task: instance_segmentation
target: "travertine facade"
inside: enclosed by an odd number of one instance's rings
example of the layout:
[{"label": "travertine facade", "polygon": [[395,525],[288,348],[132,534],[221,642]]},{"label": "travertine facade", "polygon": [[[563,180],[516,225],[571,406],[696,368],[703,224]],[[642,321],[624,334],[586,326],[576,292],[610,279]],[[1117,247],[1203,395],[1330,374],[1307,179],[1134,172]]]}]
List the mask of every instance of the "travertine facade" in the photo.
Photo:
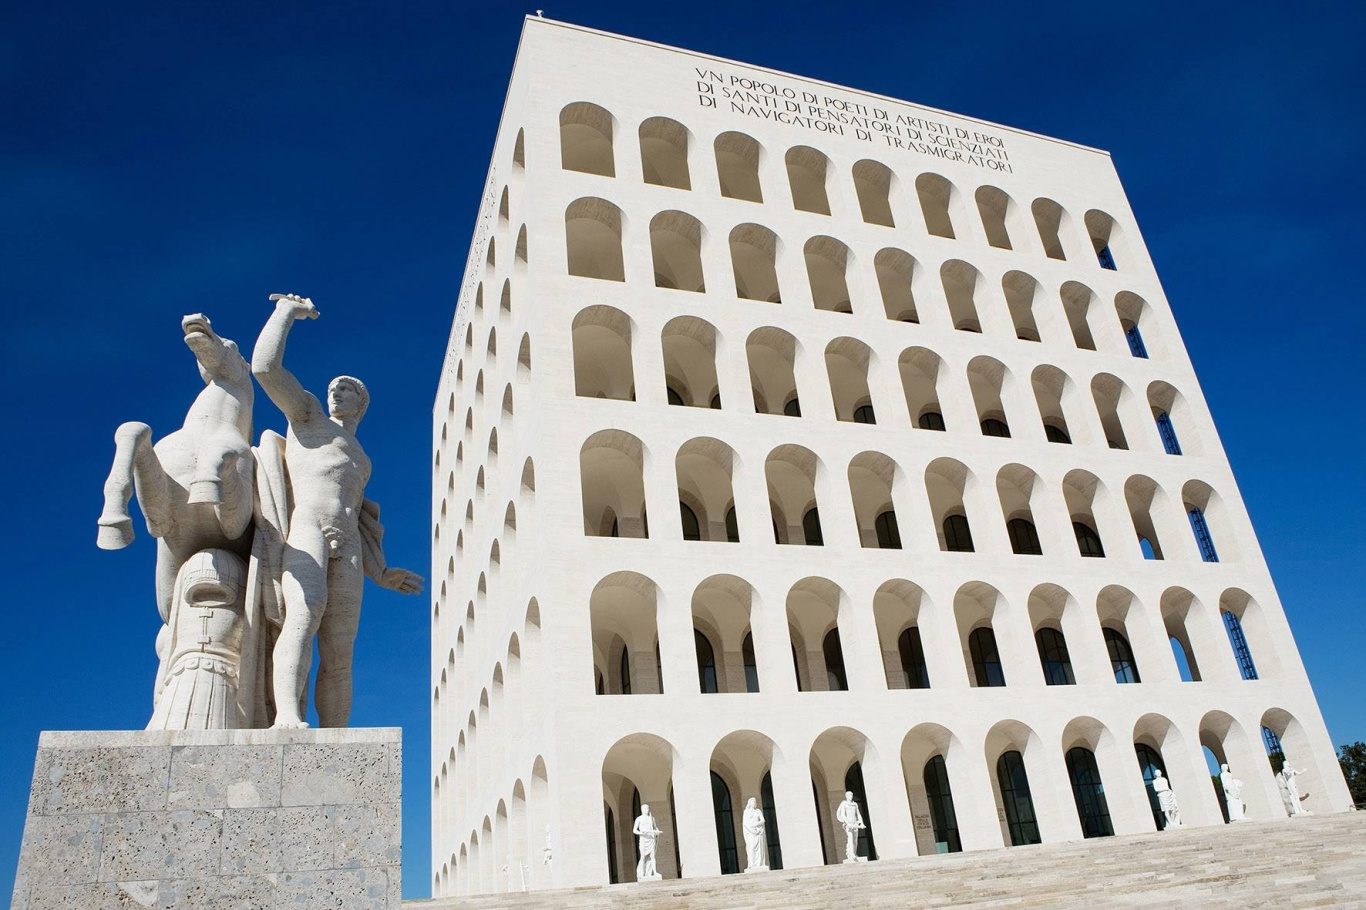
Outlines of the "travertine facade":
[{"label": "travertine facade", "polygon": [[44,732],[40,739],[12,907],[16,910],[101,910],[126,907],[215,908],[396,910],[401,900],[401,732],[395,729]]},{"label": "travertine facade", "polygon": [[665,877],[714,875],[743,868],[742,806],[759,799],[773,868],[840,863],[846,844],[834,810],[851,790],[866,822],[856,852],[872,859],[1156,830],[1162,812],[1145,779],[1163,769],[1187,827],[1223,822],[1205,755],[1232,765],[1251,819],[1285,816],[1264,743],[1302,769],[1303,805],[1322,815],[1351,806],[1319,710],[1181,338],[1109,156],[1093,149],[755,67],[533,18],[523,32],[435,402],[433,429],[432,795],[434,895],[632,880],[636,864],[631,827],[644,802],[660,824],[659,870]]}]

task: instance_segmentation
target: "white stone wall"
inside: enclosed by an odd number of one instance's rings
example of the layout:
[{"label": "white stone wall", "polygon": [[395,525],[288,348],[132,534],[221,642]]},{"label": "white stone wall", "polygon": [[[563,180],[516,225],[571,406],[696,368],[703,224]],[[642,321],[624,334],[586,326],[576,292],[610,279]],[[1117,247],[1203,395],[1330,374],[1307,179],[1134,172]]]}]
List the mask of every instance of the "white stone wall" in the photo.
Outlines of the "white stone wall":
[{"label": "white stone wall", "polygon": [[[1308,805],[1322,813],[1351,805],[1288,625],[1176,325],[1108,154],[1080,146],[706,56],[528,18],[492,160],[490,178],[434,409],[432,687],[433,886],[435,895],[606,882],[609,872],[603,806],[614,808],[617,874],[631,880],[630,793],[636,788],[662,819],[661,872],[694,876],[721,872],[708,770],[727,781],[736,815],[770,770],[785,865],[828,862],[839,845],[829,821],[849,763],[861,761],[879,856],[934,852],[921,769],[933,754],[945,756],[963,849],[1008,845],[994,766],[1002,751],[1022,752],[1044,842],[1083,836],[1063,756],[1076,745],[1094,751],[1116,833],[1153,830],[1134,742],[1159,748],[1189,825],[1222,821],[1200,746],[1209,745],[1243,778],[1250,817],[1282,813],[1259,733],[1264,724],[1280,735],[1291,763],[1310,769]],[[1000,139],[1011,170],[932,157],[902,148],[699,104],[699,71],[764,82]],[[611,306],[629,322],[633,402],[576,395],[575,317],[591,306]],[[711,326],[720,410],[666,404],[665,326],[682,315]],[[621,211],[623,282],[567,274],[566,210],[581,199],[605,200]],[[824,546],[775,544],[766,466],[774,452],[813,468]],[[746,340],[763,329],[792,335],[802,417],[755,413]],[[650,224],[661,212],[683,212],[700,222],[703,293],[656,287]],[[565,170],[561,160],[560,112],[581,101],[611,114],[614,177]],[[757,224],[776,234],[780,305],[736,297],[729,237],[739,224]],[[689,190],[644,181],[640,125],[664,116],[686,127]],[[617,516],[620,538],[586,535],[580,449],[602,430],[613,448],[590,454],[590,497],[642,487],[649,534],[629,505]],[[851,314],[816,308],[802,251],[813,236],[843,243]],[[722,196],[713,143],[730,130],[757,140],[762,203]],[[937,393],[948,432],[916,429],[898,363],[914,347],[942,360]],[[914,257],[917,325],[888,319],[874,262],[889,247]],[[795,210],[784,157],[800,145],[827,157],[830,215]],[[903,548],[883,550],[851,498],[851,463],[860,489],[887,475]],[[876,425],[850,422],[826,366],[832,350],[865,361]],[[1013,554],[998,479],[1032,478],[1029,505],[1044,555]],[[728,463],[740,542],[726,543],[715,474],[680,496],[677,454]],[[1007,686],[974,687],[965,636],[984,620],[980,605],[989,604]],[[955,330],[940,268],[955,261],[981,273],[974,299],[981,332]],[[852,175],[863,159],[891,169],[890,226],[864,222]],[[896,637],[915,609],[932,687],[898,689]],[[986,387],[1004,371],[999,404],[1012,438],[983,436],[968,372],[987,356]],[[1033,637],[1045,625],[1066,635],[1076,685],[1046,686]],[[953,239],[931,235],[915,186],[924,173],[950,182]],[[1067,376],[1061,404],[1073,444],[1047,442],[1033,376]],[[1002,283],[1012,271],[1038,282],[1032,310],[1040,341],[1021,340]],[[958,484],[976,552],[942,550],[942,497]],[[1117,685],[1102,638],[1102,623],[1123,623],[1143,682]],[[1009,249],[993,246],[975,200],[984,185],[1006,193]],[[1222,606],[1240,614],[1260,679],[1243,680],[1219,616]],[[714,636],[723,693],[700,693],[693,627]],[[628,644],[633,690],[658,689],[651,637],[657,636],[664,694],[595,694],[595,674],[619,692],[620,639]],[[1048,256],[1030,208],[1038,198],[1060,204],[1062,260]],[[849,691],[826,690],[819,637],[838,627]],[[1093,489],[1090,511],[1106,558],[1082,558],[1069,524]],[[1123,387],[1116,412],[1128,449],[1110,448],[1093,388]],[[1086,227],[1093,209],[1114,219],[1109,245],[1119,269],[1101,268]],[[1095,350],[1079,347],[1063,301],[1081,285],[1093,295],[1084,322]],[[1221,561],[1203,562],[1185,514],[1188,504],[1204,509]],[[1133,296],[1147,304],[1139,321],[1150,358],[1133,357],[1120,322]],[[1170,409],[1185,454],[1165,454],[1150,404]],[[684,541],[678,500],[709,510],[702,541]],[[1168,633],[1187,638],[1201,681],[1181,681]],[[760,691],[746,693],[738,639],[751,631]],[[1144,560],[1135,526],[1159,539],[1163,560]],[[800,538],[801,516],[787,514],[779,538]],[[794,672],[792,625],[806,632]],[[821,789],[820,830],[812,800],[813,768]],[[821,626],[822,597],[834,614]]]}]

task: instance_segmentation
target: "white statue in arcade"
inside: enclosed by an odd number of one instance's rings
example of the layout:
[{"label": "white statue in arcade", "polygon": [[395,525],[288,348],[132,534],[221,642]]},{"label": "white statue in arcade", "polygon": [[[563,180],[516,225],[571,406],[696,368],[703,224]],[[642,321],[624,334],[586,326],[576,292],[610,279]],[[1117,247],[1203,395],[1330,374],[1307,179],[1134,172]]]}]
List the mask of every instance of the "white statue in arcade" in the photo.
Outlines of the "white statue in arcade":
[{"label": "white statue in arcade", "polygon": [[844,800],[839,805],[835,814],[835,818],[842,826],[845,832],[846,838],[844,863],[866,862],[868,858],[857,855],[857,842],[859,830],[866,829],[866,825],[859,806],[855,800],[851,791],[845,791]]},{"label": "white statue in arcade", "polygon": [[633,826],[633,834],[637,836],[640,857],[637,865],[636,878],[638,882],[659,880],[663,878],[657,870],[656,856],[657,840],[664,832],[659,829],[648,805],[641,805],[641,816],[635,819]]},{"label": "white statue in arcade", "polygon": [[1303,798],[1299,792],[1296,777],[1305,773],[1305,770],[1295,770],[1290,764],[1285,764],[1276,776],[1278,787],[1288,816],[1313,815],[1312,811],[1304,808],[1301,802]]},{"label": "white statue in arcade", "polygon": [[1174,792],[1160,769],[1155,769],[1155,775],[1152,784],[1153,790],[1157,794],[1159,807],[1164,814],[1163,831],[1176,827],[1182,827],[1179,806]]},{"label": "white statue in arcade", "polygon": [[1245,820],[1245,805],[1241,797],[1243,785],[1242,781],[1233,776],[1228,764],[1224,762],[1221,766],[1220,782],[1223,790],[1230,823]]},{"label": "white statue in arcade", "polygon": [[747,802],[742,819],[742,823],[747,861],[745,872],[769,871],[770,867],[767,850],[766,819],[763,810],[758,807],[756,799],[751,797]]}]

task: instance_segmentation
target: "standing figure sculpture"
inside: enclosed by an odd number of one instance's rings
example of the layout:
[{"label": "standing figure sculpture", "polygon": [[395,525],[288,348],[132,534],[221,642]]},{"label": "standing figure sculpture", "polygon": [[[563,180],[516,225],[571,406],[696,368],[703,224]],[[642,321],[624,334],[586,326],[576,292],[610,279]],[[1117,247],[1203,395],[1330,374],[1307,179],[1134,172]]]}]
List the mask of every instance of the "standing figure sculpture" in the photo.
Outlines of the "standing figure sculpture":
[{"label": "standing figure sculpture", "polygon": [[1164,815],[1162,830],[1183,826],[1176,797],[1167,780],[1160,769],[1155,769],[1152,784],[1153,789],[1157,796],[1159,807]]},{"label": "standing figure sculpture", "polygon": [[636,881],[660,880],[662,877],[657,869],[657,840],[664,833],[658,827],[648,805],[641,805],[641,815],[635,819],[632,831],[638,839],[639,858],[636,870]]},{"label": "standing figure sculpture", "polygon": [[310,300],[293,295],[271,295],[276,307],[257,340],[251,369],[262,388],[288,419],[288,434],[283,446],[275,434],[262,434],[261,458],[270,453],[271,463],[261,464],[262,475],[276,478],[271,488],[283,491],[285,503],[277,503],[273,514],[259,516],[270,528],[258,528],[258,537],[267,534],[271,577],[279,579],[279,590],[262,593],[283,616],[273,655],[275,728],[305,727],[304,700],[315,634],[319,655],[315,702],[322,727],[348,726],[352,691],[352,659],[366,574],[381,585],[410,595],[422,591],[422,577],[410,571],[385,566],[378,506],[363,496],[372,465],[354,434],[369,404],[369,393],[358,379],[341,375],[329,383],[327,411],[282,364],[286,340],[293,323],[320,315]]},{"label": "standing figure sculpture", "polygon": [[1296,770],[1288,763],[1283,765],[1282,769],[1276,776],[1283,803],[1289,816],[1312,815],[1312,811],[1304,808],[1302,804],[1302,800],[1295,777],[1305,774],[1305,770]]},{"label": "standing figure sculpture", "polygon": [[766,833],[766,820],[763,810],[758,807],[756,798],[750,797],[743,812],[742,823],[747,861],[745,872],[754,872],[770,870]]},{"label": "standing figure sculpture", "polygon": [[859,856],[857,852],[858,832],[867,828],[859,805],[854,799],[852,791],[845,791],[844,800],[839,804],[835,816],[836,820],[842,825],[846,836],[844,863],[866,862],[868,858]]},{"label": "standing figure sculpture", "polygon": [[1228,815],[1228,819],[1230,823],[1244,820],[1246,807],[1241,797],[1243,782],[1233,776],[1228,764],[1224,762],[1221,766],[1220,781],[1224,794]]},{"label": "standing figure sculpture", "polygon": [[97,546],[107,550],[123,549],[136,537],[128,506],[135,489],[149,532],[158,542],[156,581],[157,603],[163,622],[169,622],[176,577],[182,565],[198,551],[214,548],[228,550],[244,558],[250,550],[254,495],[254,470],[250,444],[254,395],[251,372],[235,343],[216,335],[207,316],[192,313],[181,320],[184,341],[194,354],[204,386],[191,406],[181,427],[153,445],[151,427],[139,422],[123,423],[115,432],[115,458],[104,488],[104,506],[98,522]]}]

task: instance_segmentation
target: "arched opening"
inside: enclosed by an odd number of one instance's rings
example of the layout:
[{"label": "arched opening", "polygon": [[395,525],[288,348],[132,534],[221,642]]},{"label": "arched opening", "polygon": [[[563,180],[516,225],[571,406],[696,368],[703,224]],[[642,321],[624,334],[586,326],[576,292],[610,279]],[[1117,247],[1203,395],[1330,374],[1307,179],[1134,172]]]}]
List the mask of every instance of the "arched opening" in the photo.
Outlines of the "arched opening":
[{"label": "arched opening", "polygon": [[635,384],[632,361],[632,327],[630,318],[619,310],[606,306],[591,306],[577,313],[572,324],[575,388],[577,396],[633,401]]},{"label": "arched opening", "polygon": [[835,817],[842,802],[850,792],[865,826],[856,830],[853,846],[857,857],[870,861],[878,858],[874,834],[874,819],[869,810],[869,801],[864,773],[865,764],[871,769],[876,762],[876,757],[868,740],[863,734],[849,727],[834,727],[821,734],[814,742],[810,754],[810,768],[818,820],[821,830],[826,864],[837,864],[846,860],[847,842],[845,828]]},{"label": "arched opening", "polygon": [[601,682],[600,695],[660,694],[663,690],[658,655],[657,610],[658,592],[654,583],[643,575],[627,572],[617,572],[606,577],[596,585],[590,599],[590,617],[593,643],[595,679]]},{"label": "arched opening", "polygon": [[617,828],[614,844],[617,852],[615,860],[623,881],[636,881],[647,857],[639,856],[640,840],[632,833],[635,822],[648,808],[654,821],[654,829],[661,831],[657,838],[647,839],[658,876],[668,879],[680,878],[680,851],[675,832],[677,827],[673,797],[672,772],[678,753],[668,742],[652,734],[635,733],[618,740],[604,758],[602,774],[603,802]]},{"label": "arched opening", "polygon": [[1080,469],[1069,472],[1064,478],[1062,488],[1078,552],[1082,557],[1097,558],[1106,556],[1099,532],[1096,516],[1098,502],[1104,495],[1104,488],[1097,477]]},{"label": "arched opening", "polygon": [[709,323],[691,316],[681,316],[668,321],[662,332],[662,339],[667,401],[672,405],[719,409],[720,405],[716,360],[718,341],[715,328]]},{"label": "arched opening", "polygon": [[818,151],[809,147],[798,146],[792,148],[786,153],[785,160],[794,208],[798,210],[826,215],[831,213],[827,191],[827,183],[830,166],[829,159]]},{"label": "arched opening", "polygon": [[918,176],[915,184],[918,198],[928,233],[932,235],[952,239],[956,237],[950,213],[954,192],[952,184],[941,176],[931,173],[925,173]]},{"label": "arched opening", "polygon": [[914,291],[917,264],[913,257],[901,250],[893,248],[884,248],[874,256],[874,266],[887,318],[898,322],[919,323],[920,319],[916,307]]},{"label": "arched opening", "polygon": [[782,303],[776,269],[779,242],[775,234],[765,227],[755,224],[739,224],[729,234],[729,243],[737,298],[775,303]]},{"label": "arched opening", "polygon": [[603,430],[589,437],[581,448],[580,465],[585,536],[645,538],[649,536],[646,517],[643,475],[644,467],[644,448],[636,437],[619,430]]},{"label": "arched opening", "polygon": [[1012,246],[1007,225],[1008,218],[1013,219],[1013,203],[1008,195],[996,187],[985,185],[976,190],[975,198],[982,224],[989,243],[993,247],[1010,250]]},{"label": "arched opening", "polygon": [[848,471],[848,479],[861,546],[866,548],[901,549],[902,543],[892,498],[893,484],[899,487],[905,484],[895,463],[885,455],[875,452],[861,452],[851,460]]},{"label": "arched opening", "polygon": [[1192,430],[1193,414],[1184,397],[1170,384],[1156,380],[1147,387],[1147,394],[1149,407],[1165,452],[1170,455],[1199,455],[1202,451]]},{"label": "arched opening", "polygon": [[960,260],[949,260],[941,266],[940,275],[952,325],[956,330],[978,333],[983,332],[976,302],[976,293],[981,281],[981,274],[976,268]]},{"label": "arched opening", "polygon": [[1085,350],[1097,350],[1089,321],[1096,296],[1089,288],[1075,281],[1068,281],[1061,286],[1060,295],[1064,310],[1076,347]]},{"label": "arched opening", "polygon": [[1137,358],[1146,359],[1155,354],[1160,355],[1160,344],[1155,329],[1156,317],[1152,315],[1152,308],[1141,298],[1132,292],[1124,291],[1117,294],[1115,301],[1116,313],[1131,355]]},{"label": "arched opening", "polygon": [[927,495],[934,518],[941,551],[950,552],[974,552],[974,547],[965,504],[965,494],[973,478],[966,466],[954,459],[940,458],[930,463],[926,468],[925,479]]},{"label": "arched opening", "polygon": [[[699,437],[687,441],[680,448],[675,459],[679,501],[684,517],[684,539],[726,542],[731,537],[725,517],[734,506],[734,496],[732,485],[734,454],[730,447],[724,443],[710,437]],[[693,531],[696,536],[689,538],[686,517],[690,512],[693,517]]]},{"label": "arched opening", "polygon": [[1200,557],[1205,562],[1236,561],[1239,555],[1232,529],[1229,511],[1221,499],[1208,484],[1195,480],[1187,482],[1182,489],[1183,507],[1187,514]]},{"label": "arched opening", "polygon": [[[1263,781],[1270,767],[1252,746],[1242,726],[1227,713],[1216,710],[1205,714],[1199,723],[1199,736],[1222,812],[1226,820],[1234,822],[1248,818],[1269,819],[1284,814],[1284,809],[1270,805]],[[1268,712],[1274,719],[1282,719],[1278,714]],[[1264,714],[1263,723],[1270,719]]]},{"label": "arched opening", "polygon": [[[615,176],[613,149],[613,118],[604,108],[587,102],[577,102],[565,106],[560,113],[560,140],[562,165],[563,169],[611,177]],[[521,142],[521,135],[519,131],[519,147]]]},{"label": "arched opening", "polygon": [[1071,405],[1075,400],[1075,387],[1070,378],[1062,371],[1052,365],[1040,365],[1031,373],[1031,383],[1043,426],[1045,438],[1051,443],[1068,444],[1073,443],[1072,428],[1067,419],[1063,403],[1065,397]]},{"label": "arched opening", "polygon": [[1038,476],[1030,469],[1018,464],[1009,464],[1002,467],[996,478],[997,491],[1012,552],[1017,555],[1043,555],[1042,542],[1035,523],[1034,506],[1036,502],[1042,502],[1043,488]]},{"label": "arched opening", "polygon": [[721,195],[725,197],[755,202],[763,202],[759,173],[761,148],[757,141],[745,134],[731,131],[718,135],[714,143],[714,150]]},{"label": "arched opening", "polygon": [[[902,769],[912,816],[916,821],[916,843],[918,855],[930,855],[961,852],[962,847],[949,772],[950,762],[956,768],[965,761],[962,744],[948,729],[933,723],[922,723],[913,728],[903,740],[901,751]],[[921,819],[928,819],[929,825],[925,826]]]},{"label": "arched opening", "polygon": [[1035,314],[1035,304],[1041,294],[1040,286],[1032,276],[1020,271],[1009,271],[1002,278],[1002,290],[1017,338],[1021,340],[1039,342],[1041,338]]},{"label": "arched opening", "polygon": [[1130,446],[1120,415],[1121,409],[1128,411],[1132,406],[1132,397],[1126,385],[1116,377],[1108,373],[1099,373],[1094,376],[1091,383],[1092,395],[1108,447],[1112,449],[1127,450]]},{"label": "arched opening", "polygon": [[677,211],[666,211],[655,215],[650,224],[650,235],[655,282],[656,287],[701,293],[705,291],[701,254],[703,232],[700,222],[690,215]]},{"label": "arched opening", "polygon": [[1149,477],[1142,475],[1134,475],[1127,480],[1125,486],[1125,498],[1138,540],[1141,554],[1148,560],[1164,560],[1161,538],[1155,518],[1160,517],[1165,522],[1169,509],[1165,492]]},{"label": "arched opening", "polygon": [[[1135,725],[1132,738],[1136,757],[1154,827],[1159,831],[1189,823],[1206,824],[1221,821],[1215,800],[1206,787],[1209,779],[1202,761],[1198,773],[1193,763],[1197,760],[1190,752],[1178,728],[1168,718],[1151,712],[1140,718]],[[1173,810],[1170,819],[1161,794],[1162,789],[1168,792],[1167,805]],[[1166,783],[1160,787],[1154,784],[1160,772]]]},{"label": "arched opening", "polygon": [[1325,785],[1325,775],[1331,775],[1339,769],[1338,762],[1326,761],[1327,769],[1321,769],[1305,728],[1293,715],[1281,708],[1273,708],[1262,714],[1261,727],[1285,813],[1291,817],[1307,814],[1334,812],[1335,808]]},{"label": "arched opening", "polygon": [[994,768],[993,790],[1004,843],[1014,846],[1042,843],[1039,816],[1030,784],[1025,758],[1027,753],[1033,761],[1040,751],[1039,739],[1032,729],[1017,721],[1007,720],[996,724],[986,737],[985,750],[988,764]]},{"label": "arched opening", "polygon": [[823,543],[816,500],[815,484],[819,463],[815,455],[803,447],[789,444],[777,447],[766,457],[765,472],[776,542],[780,544],[817,545]]},{"label": "arched opening", "polygon": [[697,657],[700,689],[704,693],[742,693],[759,691],[751,634],[751,613],[754,597],[752,586],[740,578],[729,575],[714,575],[700,583],[692,596],[691,607]]},{"label": "arched opening", "polygon": [[[771,772],[774,765],[780,758],[777,748],[769,738],[751,730],[740,730],[723,737],[712,752],[710,763],[714,792],[716,777],[720,779],[734,797],[731,817],[723,819],[721,811],[714,811],[722,873],[751,868],[782,869],[783,861]],[[745,835],[743,812],[751,800],[763,811],[765,834],[762,844],[754,843]],[[727,869],[727,843],[737,845],[734,866]],[[714,799],[714,809],[720,808]]]},{"label": "arched opening", "polygon": [[808,240],[803,248],[813,302],[816,309],[851,314],[852,308],[846,276],[850,255],[848,247],[836,239],[825,236],[816,236]]},{"label": "arched opening", "polygon": [[639,129],[639,140],[644,183],[689,190],[688,152],[689,138],[687,129],[680,123],[665,117],[652,117],[642,122]]},{"label": "arched opening", "polygon": [[1005,687],[1006,676],[994,629],[995,623],[1005,615],[1005,600],[993,586],[980,582],[969,582],[960,587],[954,598],[954,613],[969,681],[972,687]]},{"label": "arched opening", "polygon": [[[1281,665],[1277,652],[1275,638],[1269,627],[1265,613],[1260,604],[1241,588],[1228,588],[1220,595],[1219,607],[1243,679],[1264,678],[1277,678],[1281,672]],[[1242,636],[1242,647],[1235,640],[1234,629]],[[1240,655],[1240,650],[1246,650],[1246,655]]]},{"label": "arched opening", "polygon": [[848,337],[835,339],[828,344],[825,351],[826,366],[837,420],[869,424],[876,422],[868,381],[868,376],[873,355],[870,348],[861,341]]},{"label": "arched opening", "polygon": [[887,689],[929,689],[931,684],[931,676],[923,645],[922,624],[928,633],[933,627],[932,611],[928,607],[928,599],[920,587],[911,582],[899,579],[885,582],[873,596],[873,612],[878,635]]},{"label": "arched opening", "polygon": [[982,354],[970,360],[966,373],[981,431],[984,436],[1009,438],[1011,434],[1003,399],[1006,394],[1006,387],[1014,381],[1009,371],[1000,361]]},{"label": "arched opening", "polygon": [[1060,235],[1063,223],[1067,216],[1061,206],[1051,199],[1039,198],[1033,202],[1031,208],[1042,246],[1048,257],[1059,260],[1065,260],[1066,256]]},{"label": "arched opening", "polygon": [[567,207],[565,216],[568,271],[569,275],[616,281],[625,281],[622,247],[624,219],[619,208],[604,200],[590,197],[576,200]]},{"label": "arched opening", "polygon": [[755,412],[801,417],[801,410],[795,375],[795,366],[798,346],[794,337],[783,330],[771,327],[763,327],[752,332],[746,341],[746,348]]},{"label": "arched opening", "polygon": [[1113,218],[1107,214],[1098,210],[1089,210],[1083,218],[1094,251],[1101,267],[1110,270],[1118,270],[1118,264],[1115,250],[1120,244],[1120,233]]},{"label": "arched opening", "polygon": [[1101,764],[1105,764],[1114,772],[1118,755],[1114,738],[1101,722],[1089,717],[1079,717],[1069,723],[1063,732],[1062,745],[1075,807],[1083,838],[1107,837],[1116,834],[1111,812],[1128,809],[1123,790],[1113,790],[1108,798],[1102,777]]},{"label": "arched opening", "polygon": [[1203,605],[1190,591],[1180,587],[1170,587],[1162,594],[1160,604],[1161,615],[1180,677],[1185,682],[1200,682],[1203,677],[1197,655],[1211,655],[1214,644],[1213,631],[1209,626]]},{"label": "arched opening", "polygon": [[885,165],[865,158],[855,163],[852,170],[853,180],[864,223],[895,227],[890,201],[890,194],[895,176]]},{"label": "arched opening", "polygon": [[797,582],[787,595],[786,610],[799,692],[848,690],[848,680],[844,654],[838,626],[842,606],[847,600],[845,593],[836,585],[825,579],[810,577]]},{"label": "arched opening", "polygon": [[938,381],[944,364],[937,354],[923,347],[912,347],[903,350],[898,359],[898,366],[909,415],[914,426],[920,429],[944,431],[946,427],[939,396]]},{"label": "arched opening", "polygon": [[[1126,588],[1111,585],[1102,590],[1097,599],[1097,614],[1102,627],[1102,635],[1114,680],[1118,684],[1136,684],[1142,681],[1137,657],[1129,637],[1128,617],[1136,599]],[[1141,622],[1138,628],[1139,634],[1144,634]]]}]

